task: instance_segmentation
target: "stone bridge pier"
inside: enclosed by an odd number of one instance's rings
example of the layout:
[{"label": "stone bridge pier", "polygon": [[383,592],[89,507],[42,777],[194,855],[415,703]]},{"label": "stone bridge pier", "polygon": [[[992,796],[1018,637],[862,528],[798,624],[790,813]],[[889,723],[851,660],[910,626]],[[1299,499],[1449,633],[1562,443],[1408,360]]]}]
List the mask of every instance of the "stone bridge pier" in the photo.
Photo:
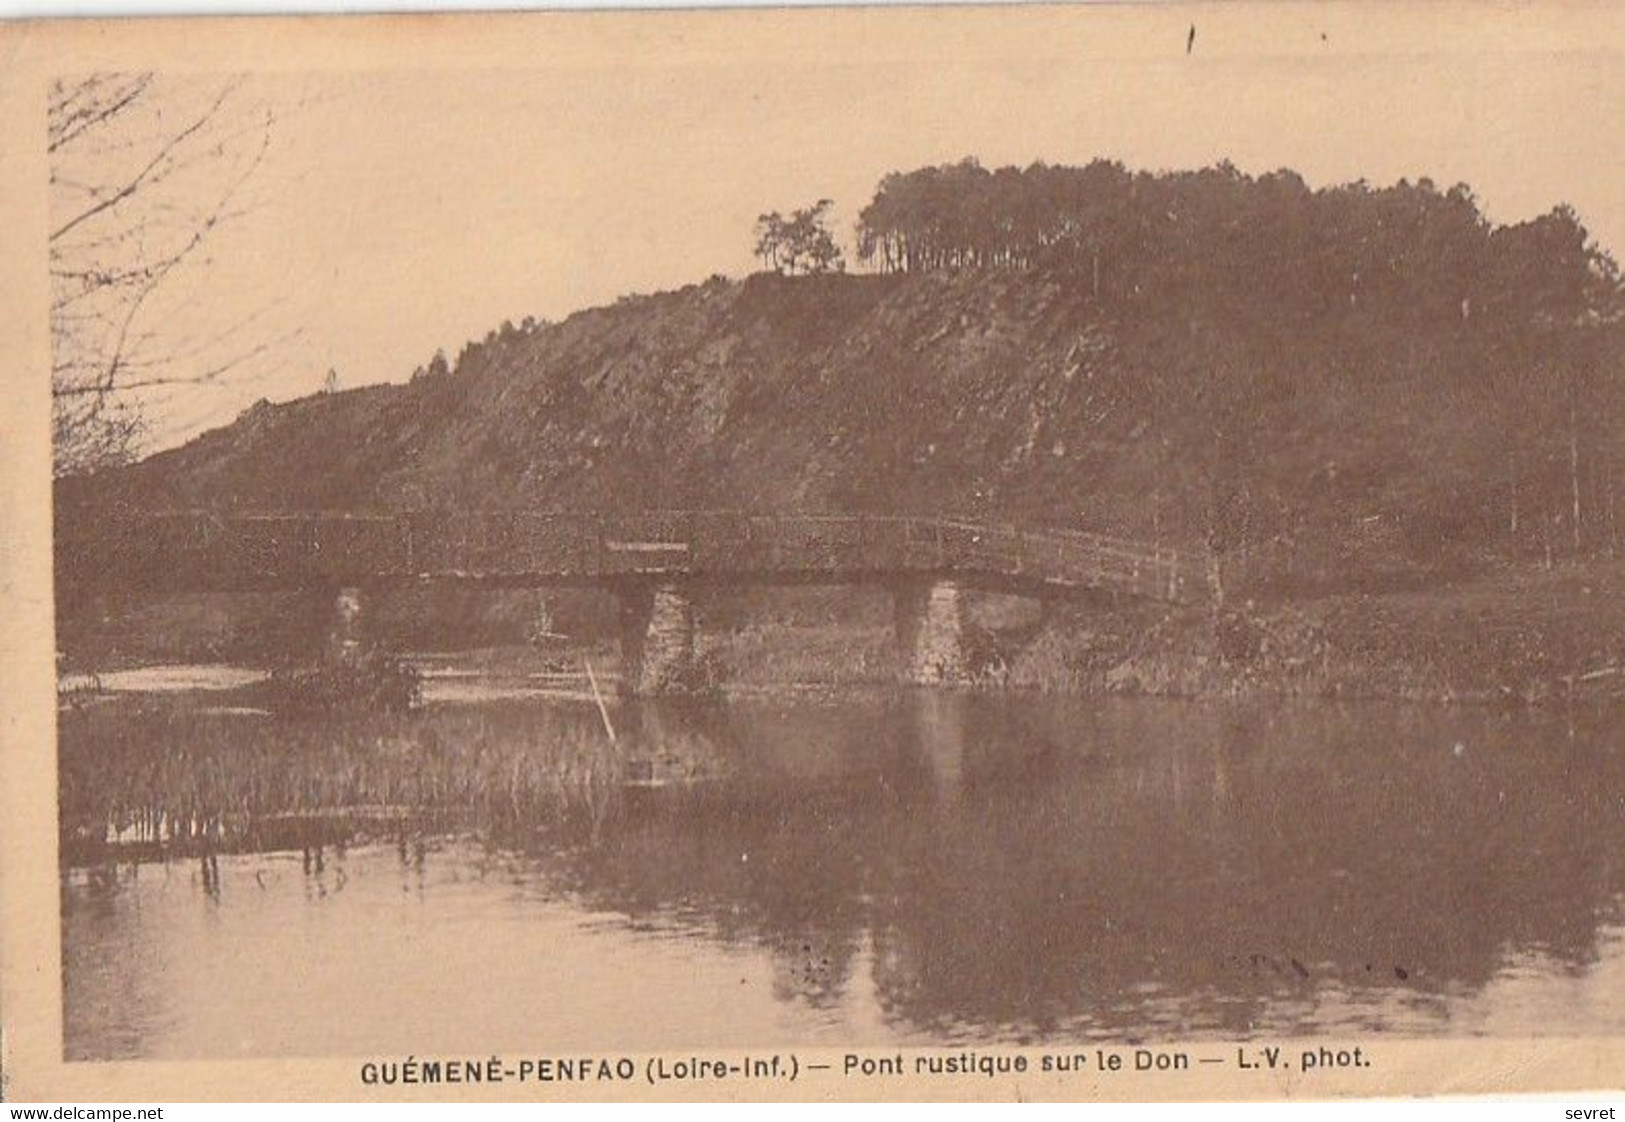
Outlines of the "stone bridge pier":
[{"label": "stone bridge pier", "polygon": [[964,646],[964,616],[961,587],[957,581],[937,579],[899,583],[893,589],[896,634],[905,680],[922,685],[949,685],[964,681],[969,671]]},{"label": "stone bridge pier", "polygon": [[364,618],[369,606],[360,587],[347,585],[336,590],[332,603],[332,611],[328,633],[326,652],[328,661],[345,664],[354,664],[359,660],[365,649],[367,626]]},{"label": "stone bridge pier", "polygon": [[620,587],[616,593],[620,603],[620,637],[622,656],[623,691],[642,694],[680,691],[693,685],[695,663],[695,627],[692,597],[689,589],[675,582],[640,583]]},{"label": "stone bridge pier", "polygon": [[[695,619],[691,589],[677,581],[658,581],[627,584],[615,590],[620,603],[620,634],[624,690],[640,694],[679,692],[693,685],[695,668]],[[895,629],[905,681],[923,685],[951,685],[963,682],[969,673],[964,644],[963,590],[956,580],[926,580],[902,582],[893,587]]]},{"label": "stone bridge pier", "polygon": [[[619,602],[623,689],[636,694],[678,693],[694,685],[696,634],[692,589],[675,580],[626,583],[615,590]],[[905,681],[923,685],[951,685],[963,682],[969,673],[964,645],[963,591],[958,581],[927,579],[897,583],[893,588],[895,629]]]}]

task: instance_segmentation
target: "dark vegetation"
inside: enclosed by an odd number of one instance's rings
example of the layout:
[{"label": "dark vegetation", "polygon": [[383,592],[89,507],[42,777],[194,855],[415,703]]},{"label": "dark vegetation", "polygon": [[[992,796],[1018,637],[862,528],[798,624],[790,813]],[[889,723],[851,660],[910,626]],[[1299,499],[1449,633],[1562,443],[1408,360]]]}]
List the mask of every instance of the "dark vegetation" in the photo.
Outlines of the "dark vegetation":
[{"label": "dark vegetation", "polygon": [[811,206],[794,210],[788,218],[776,211],[763,214],[758,218],[754,251],[766,269],[787,274],[810,274],[845,271],[844,256],[828,224],[828,217],[834,200],[822,199]]},{"label": "dark vegetation", "polygon": [[580,313],[557,325],[507,326],[408,386],[382,386],[253,408],[231,426],[65,493],[120,494],[142,502],[296,508],[486,505],[950,510],[994,519],[1096,526],[1156,541],[1212,547],[1232,583],[1259,590],[1373,586],[1456,574],[1490,559],[1589,556],[1617,551],[1616,480],[1625,461],[1619,272],[1567,208],[1515,226],[1493,227],[1465,187],[1347,185],[1314,192],[1286,171],[1252,180],[1228,167],[1171,175],[1133,174],[1114,164],[989,172],[969,163],[887,177],[859,222],[859,252],[884,274],[725,280]]},{"label": "dark vegetation", "polygon": [[407,383],[254,406],[233,424],[133,466],[58,484],[64,518],[107,500],[159,506],[353,510],[527,506],[536,509],[744,508],[761,510],[946,512],[987,521],[1088,527],[1211,555],[1216,585],[1231,606],[1425,591],[1616,557],[1621,543],[1618,488],[1625,465],[1625,308],[1618,269],[1568,207],[1513,225],[1492,225],[1466,186],[1348,184],[1314,191],[1289,171],[1252,178],[1227,165],[1177,174],[1134,173],[1117,164],[988,170],[972,162],[887,176],[858,220],[856,257],[876,272],[837,275],[793,247],[822,245],[825,209],[814,207],[757,230],[768,266],[809,275],[723,279],[574,314],[560,324],[505,324],[449,362],[439,355]]},{"label": "dark vegetation", "polygon": [[351,659],[329,659],[314,667],[279,668],[268,680],[244,691],[245,698],[276,712],[328,713],[354,706],[373,711],[404,712],[420,701],[421,676],[414,666],[379,649],[365,651]]},{"label": "dark vegetation", "polygon": [[197,711],[191,702],[152,698],[136,707],[92,705],[64,712],[60,789],[64,859],[77,862],[102,855],[115,835],[123,846],[173,854],[311,846],[362,836],[414,835],[428,823],[455,824],[471,812],[501,828],[595,824],[604,816],[639,756],[618,753],[603,735],[595,714],[512,704],[407,715],[360,706],[271,723]]},{"label": "dark vegetation", "polygon": [[1619,270],[1565,206],[1533,221],[1498,228],[1486,221],[1465,184],[1441,193],[1429,180],[1377,190],[1361,183],[1314,192],[1289,171],[1252,179],[1227,166],[1177,175],[1132,174],[1116,163],[990,171],[968,162],[888,177],[859,220],[859,254],[891,273],[996,268],[1053,280],[1097,308],[1141,375],[1111,407],[1133,436],[1140,478],[1128,492],[1151,498],[1151,517],[1202,535],[1217,554],[1265,582],[1344,575],[1358,582],[1379,568],[1436,568],[1464,562],[1464,549],[1541,556],[1613,552],[1622,396]]}]

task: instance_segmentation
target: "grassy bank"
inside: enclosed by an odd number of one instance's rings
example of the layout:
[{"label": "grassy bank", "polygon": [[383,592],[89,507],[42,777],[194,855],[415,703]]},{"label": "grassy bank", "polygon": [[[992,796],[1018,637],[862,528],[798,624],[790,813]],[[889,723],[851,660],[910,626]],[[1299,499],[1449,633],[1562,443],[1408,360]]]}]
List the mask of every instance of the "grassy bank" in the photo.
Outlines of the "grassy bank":
[{"label": "grassy bank", "polygon": [[[965,642],[974,686],[1055,692],[1207,697],[1250,694],[1538,704],[1575,698],[1625,696],[1625,563],[1607,563],[1575,568],[1509,570],[1445,587],[1366,594],[1176,610],[1140,603],[1053,605],[1042,618],[982,603],[970,609]],[[708,636],[705,651],[714,680],[743,688],[791,683],[813,686],[881,685],[896,681],[901,666],[889,627],[876,622],[790,627],[768,622]]]},{"label": "grassy bank", "polygon": [[[967,605],[966,648],[974,686],[1055,692],[1203,697],[1265,694],[1533,704],[1625,693],[1625,562],[1598,562],[1582,566],[1509,568],[1433,587],[1228,604],[1222,612],[1126,600],[1037,603],[1012,597],[971,596]],[[708,687],[745,691],[786,687],[829,689],[893,685],[901,674],[888,596],[834,589],[770,595],[771,589],[699,606],[699,680]],[[111,613],[116,640],[69,651],[68,662],[96,670],[169,661],[237,661],[259,666],[267,622],[282,605],[247,597],[239,607],[217,597],[202,602],[173,598]],[[615,678],[616,643],[600,626],[571,627],[577,634],[526,644],[515,628],[526,612],[497,597],[490,605],[452,603],[449,609],[478,643],[447,643],[434,658],[412,657],[414,665],[450,664],[500,676],[520,669],[580,672],[580,654],[588,651],[610,689]],[[411,635],[385,626],[379,639],[385,651],[412,651]],[[282,648],[319,652],[317,639],[307,636]],[[476,626],[489,616],[501,626]]]},{"label": "grassy bank", "polygon": [[1625,565],[1612,563],[1557,570],[1508,570],[1445,587],[1233,606],[1221,614],[1166,616],[1141,633],[1095,684],[1109,691],[1193,695],[1256,693],[1536,704],[1584,695],[1611,696],[1625,689]]}]

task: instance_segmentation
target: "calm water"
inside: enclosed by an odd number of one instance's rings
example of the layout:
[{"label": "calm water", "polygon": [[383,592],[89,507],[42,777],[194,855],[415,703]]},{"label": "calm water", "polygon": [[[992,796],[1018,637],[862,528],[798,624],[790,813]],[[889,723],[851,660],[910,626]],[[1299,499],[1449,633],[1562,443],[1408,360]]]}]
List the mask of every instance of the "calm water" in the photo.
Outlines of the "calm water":
[{"label": "calm water", "polygon": [[121,698],[62,714],[65,1041],[70,1058],[342,1055],[504,1049],[645,1049],[748,1045],[1161,1040],[1384,1031],[1400,1035],[1625,1034],[1625,754],[1616,713],[1514,715],[1387,706],[1239,705],[988,697],[918,692],[817,701],[739,701],[707,708],[618,706],[614,749],[590,706],[541,701],[435,705],[413,716],[291,721],[169,698]]}]

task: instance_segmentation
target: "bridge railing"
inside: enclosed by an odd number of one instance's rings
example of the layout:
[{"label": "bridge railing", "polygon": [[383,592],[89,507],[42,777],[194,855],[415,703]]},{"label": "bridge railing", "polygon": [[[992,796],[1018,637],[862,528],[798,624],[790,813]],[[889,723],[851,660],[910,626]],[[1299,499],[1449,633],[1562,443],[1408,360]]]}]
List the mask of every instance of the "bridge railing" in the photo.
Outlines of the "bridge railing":
[{"label": "bridge railing", "polygon": [[970,563],[991,571],[1032,577],[1048,583],[1103,584],[1130,588],[1143,595],[1167,599],[1198,598],[1205,589],[1204,571],[1186,556],[1096,534],[1047,528],[993,527],[943,520],[967,557],[957,558],[960,564]]},{"label": "bridge railing", "polygon": [[122,512],[67,522],[58,528],[58,577],[69,582],[146,587],[210,587],[248,584],[359,583],[378,578],[471,577],[490,579],[589,579],[668,573],[722,574],[756,572],[844,577],[903,572],[966,573],[1051,585],[1119,588],[1161,599],[1199,598],[1204,590],[1201,570],[1192,559],[1118,539],[1070,530],[985,525],[934,516],[850,515],[779,515],[721,511],[664,512],[624,515],[518,511],[417,512],[397,514],[232,514],[204,511]]}]

